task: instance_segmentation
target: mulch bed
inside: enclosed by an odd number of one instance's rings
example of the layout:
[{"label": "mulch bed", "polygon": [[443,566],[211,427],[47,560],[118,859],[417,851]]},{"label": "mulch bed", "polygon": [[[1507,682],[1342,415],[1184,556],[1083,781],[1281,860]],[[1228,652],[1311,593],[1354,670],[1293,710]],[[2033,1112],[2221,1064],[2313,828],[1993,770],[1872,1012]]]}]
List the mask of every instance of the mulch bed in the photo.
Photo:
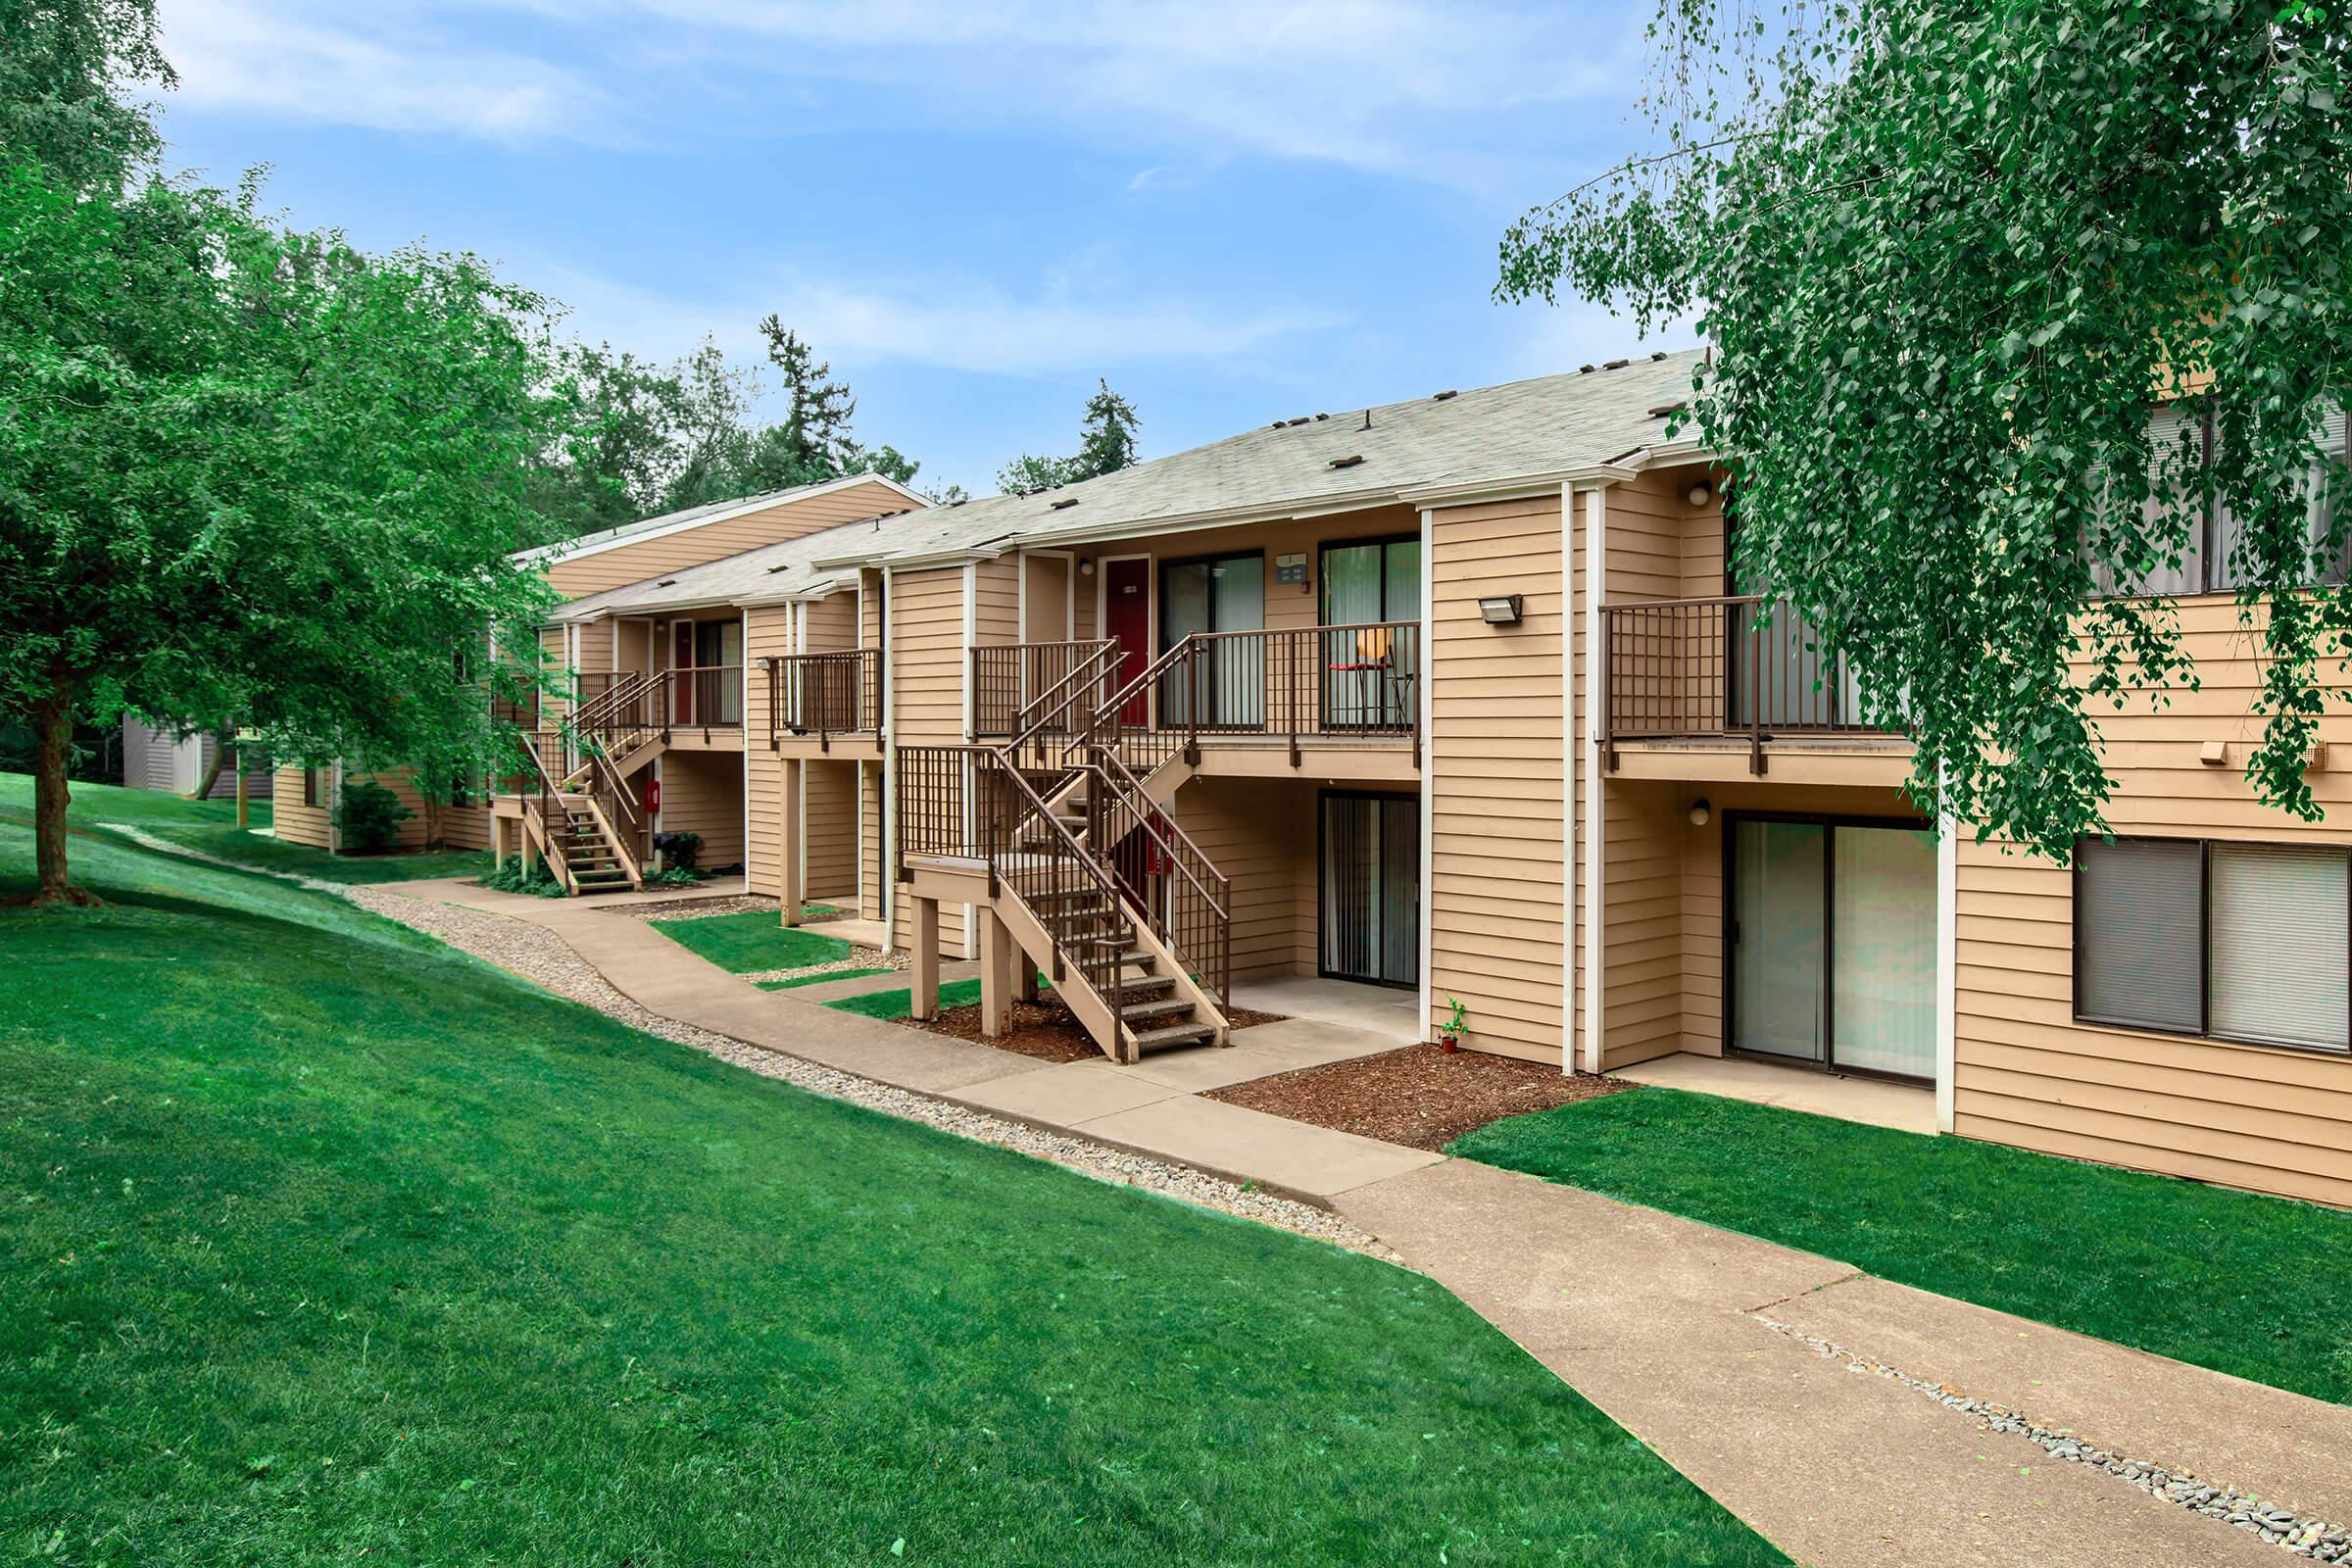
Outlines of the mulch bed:
[{"label": "mulch bed", "polygon": [[1445,1053],[1432,1043],[1270,1077],[1208,1092],[1204,1097],[1321,1126],[1437,1152],[1465,1133],[1505,1117],[1548,1108],[1636,1087],[1622,1081],[1586,1073],[1562,1074],[1555,1066],[1475,1052]]},{"label": "mulch bed", "polygon": [[[1011,1011],[1012,1031],[992,1041],[981,1035],[979,1004],[945,1008],[929,1022],[909,1018],[899,1020],[905,1025],[1054,1062],[1075,1062],[1101,1057],[1103,1054],[1059,998],[1047,993],[1035,1004],[1014,1001]],[[1280,1020],[1281,1015],[1237,1008],[1228,1013],[1229,1026],[1236,1030]]]}]

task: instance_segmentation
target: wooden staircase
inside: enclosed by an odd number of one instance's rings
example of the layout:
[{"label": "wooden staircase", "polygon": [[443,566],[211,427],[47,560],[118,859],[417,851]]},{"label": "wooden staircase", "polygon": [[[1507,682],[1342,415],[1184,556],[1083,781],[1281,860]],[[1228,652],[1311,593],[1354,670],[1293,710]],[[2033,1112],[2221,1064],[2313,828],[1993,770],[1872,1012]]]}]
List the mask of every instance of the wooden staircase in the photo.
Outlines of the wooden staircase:
[{"label": "wooden staircase", "polygon": [[[1121,655],[1107,642],[1080,660],[1054,688],[1022,709],[1014,737],[1004,745],[901,748],[897,799],[901,880],[915,880],[913,862],[932,858],[943,872],[984,863],[988,880],[986,904],[1027,958],[1048,972],[1063,1002],[1109,1056],[1130,1063],[1152,1050],[1231,1043],[1225,1010],[1230,1004],[1230,885],[1163,810],[1192,768],[1189,762],[1098,732],[1105,702],[1123,702],[1153,675],[1149,669],[1106,700]],[[1123,753],[1133,749],[1143,777]]]},{"label": "wooden staircase", "polygon": [[640,890],[643,876],[633,857],[618,839],[598,804],[588,796],[559,797],[559,808],[553,814],[547,842],[551,860],[564,868],[560,875],[575,896]]}]

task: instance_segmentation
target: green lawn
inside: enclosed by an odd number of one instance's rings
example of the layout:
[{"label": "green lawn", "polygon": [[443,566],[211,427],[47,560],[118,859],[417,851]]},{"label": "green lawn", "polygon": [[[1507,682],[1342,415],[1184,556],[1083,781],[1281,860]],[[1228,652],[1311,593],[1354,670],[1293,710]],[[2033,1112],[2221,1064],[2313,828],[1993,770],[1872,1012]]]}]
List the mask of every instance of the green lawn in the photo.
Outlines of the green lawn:
[{"label": "green lawn", "polygon": [[[878,1019],[890,1020],[910,1017],[912,1012],[912,992],[910,988],[881,991],[839,999],[823,1004],[827,1007]],[[973,978],[942,983],[939,988],[939,1004],[942,1008],[975,1004],[980,1000],[981,981]]]},{"label": "green lawn", "polygon": [[[74,844],[77,874],[109,906],[0,915],[0,1560],[81,1564],[617,1563],[1764,1563],[1778,1554],[1435,1285],[1388,1265],[817,1098],[609,1021],[323,894],[86,836]],[[0,893],[30,885],[28,834],[0,824]]]},{"label": "green lawn", "polygon": [[1647,1088],[1495,1122],[1455,1142],[1449,1152],[1835,1257],[1885,1278],[2319,1397],[2352,1404],[2352,1213],[2079,1162],[1953,1137],[1930,1138],[1707,1096]]},{"label": "green lawn", "polygon": [[374,856],[331,855],[312,847],[262,837],[229,825],[176,824],[149,826],[147,830],[171,842],[258,870],[287,872],[330,882],[355,884],[396,882],[445,877],[478,876],[492,869],[492,856],[482,851],[391,854]]},{"label": "green lawn", "polygon": [[648,922],[656,930],[733,974],[756,973],[834,961],[850,956],[851,943],[802,927],[785,928],[774,911],[749,910],[732,914],[659,919]]},{"label": "green lawn", "polygon": [[[158,823],[191,823],[235,826],[235,804],[230,801],[193,801],[162,791],[141,790],[75,781],[70,784],[69,822],[83,828],[110,821],[126,822],[145,827]],[[30,775],[0,771],[0,820],[30,824],[34,808],[34,785]],[[249,820],[256,828],[272,826],[272,808],[269,801],[249,802]]]},{"label": "green lawn", "polygon": [[810,974],[755,982],[760,989],[769,990],[792,989],[820,983],[888,974],[895,971],[886,966],[821,971]]}]

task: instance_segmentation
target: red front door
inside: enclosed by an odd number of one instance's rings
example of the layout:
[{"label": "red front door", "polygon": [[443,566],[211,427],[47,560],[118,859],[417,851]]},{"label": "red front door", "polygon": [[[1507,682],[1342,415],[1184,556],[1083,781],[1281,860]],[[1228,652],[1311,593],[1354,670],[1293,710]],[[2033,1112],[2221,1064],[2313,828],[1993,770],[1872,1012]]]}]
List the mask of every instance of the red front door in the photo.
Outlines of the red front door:
[{"label": "red front door", "polygon": [[[1124,684],[1152,662],[1151,636],[1152,566],[1149,559],[1125,559],[1103,563],[1104,623],[1102,634],[1116,643],[1124,657],[1119,679]],[[1149,693],[1139,692],[1119,716],[1122,722],[1141,726],[1149,721]]]},{"label": "red front door", "polygon": [[[693,705],[693,675],[683,680],[673,677],[670,683],[673,723],[690,724],[694,721]],[[675,623],[673,667],[682,670],[691,669],[695,662],[695,625],[690,620]]]}]

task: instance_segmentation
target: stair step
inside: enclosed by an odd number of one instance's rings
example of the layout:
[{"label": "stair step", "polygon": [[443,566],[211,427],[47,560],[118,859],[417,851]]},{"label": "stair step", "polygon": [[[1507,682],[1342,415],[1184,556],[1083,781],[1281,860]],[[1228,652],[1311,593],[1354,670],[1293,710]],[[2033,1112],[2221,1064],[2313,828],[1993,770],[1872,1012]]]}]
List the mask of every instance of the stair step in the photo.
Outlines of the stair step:
[{"label": "stair step", "polygon": [[1131,970],[1123,970],[1120,976],[1122,994],[1132,997],[1154,992],[1161,993],[1173,992],[1175,981],[1170,977]]},{"label": "stair step", "polygon": [[1215,1034],[1214,1025],[1197,1021],[1176,1025],[1136,1032],[1135,1045],[1140,1052],[1200,1043],[1212,1039]]},{"label": "stair step", "polygon": [[1120,1013],[1122,1019],[1132,1024],[1157,1019],[1192,1018],[1195,1004],[1185,999],[1169,997],[1161,1000],[1142,1003],[1130,1003],[1123,1006]]}]

